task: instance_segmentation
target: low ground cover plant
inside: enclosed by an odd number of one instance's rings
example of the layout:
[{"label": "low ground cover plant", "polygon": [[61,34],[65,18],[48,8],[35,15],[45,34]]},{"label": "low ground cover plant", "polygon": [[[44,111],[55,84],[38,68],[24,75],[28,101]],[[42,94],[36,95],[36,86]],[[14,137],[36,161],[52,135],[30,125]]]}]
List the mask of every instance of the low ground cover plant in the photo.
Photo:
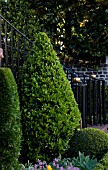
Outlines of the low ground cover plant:
[{"label": "low ground cover plant", "polygon": [[93,170],[93,169],[98,163],[97,159],[93,157],[91,159],[89,155],[85,156],[84,153],[79,152],[79,156],[75,158],[75,156],[72,160],[72,163],[75,167],[76,166],[80,168],[80,170]]},{"label": "low ground cover plant", "polygon": [[79,156],[75,158],[75,157],[71,159],[72,158],[66,158],[62,159],[60,155],[59,157],[54,159],[53,162],[52,162],[48,164],[44,161],[42,163],[42,161],[38,159],[37,163],[34,166],[28,162],[29,163],[25,165],[25,166],[21,164],[20,167],[21,170],[39,170],[37,169],[42,170],[40,169],[47,170],[93,170],[93,169],[98,163],[96,158],[94,159],[95,158],[91,158],[88,156],[84,156],[84,153],[80,153],[79,151]]}]

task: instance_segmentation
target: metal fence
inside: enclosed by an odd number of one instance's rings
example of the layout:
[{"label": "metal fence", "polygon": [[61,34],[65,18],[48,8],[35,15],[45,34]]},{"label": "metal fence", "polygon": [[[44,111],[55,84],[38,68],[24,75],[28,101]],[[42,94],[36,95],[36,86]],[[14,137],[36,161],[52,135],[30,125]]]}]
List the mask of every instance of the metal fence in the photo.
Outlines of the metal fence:
[{"label": "metal fence", "polygon": [[[71,84],[72,89],[74,93],[74,97],[75,97],[77,104],[78,102],[79,111],[80,109],[82,116],[81,114],[82,120],[82,128],[95,125],[99,125],[106,124],[106,109],[105,92],[105,81],[101,79],[90,77],[92,76],[86,76],[85,74],[80,82],[79,79],[78,75],[72,72],[71,69],[69,69],[65,67],[63,67],[65,72],[66,72],[67,77],[69,80]],[[76,81],[76,77],[78,77],[78,81]]]},{"label": "metal fence", "polygon": [[[68,67],[63,66],[64,70],[66,73],[67,77],[69,80],[74,93],[75,98],[78,104],[80,110],[82,114],[82,127],[86,127],[89,125],[106,124],[106,116],[105,97],[105,81],[96,78],[92,78],[84,75],[82,80],[78,82],[78,78],[76,82],[75,83],[75,78],[79,76],[72,71],[73,70],[66,68]],[[33,42],[31,41],[24,35],[14,27],[0,14],[0,46],[4,51],[4,57],[0,66],[12,68],[11,69],[16,79],[18,85],[18,80],[20,76],[19,73],[21,65],[22,66],[26,59],[26,57],[30,50],[32,46]]]},{"label": "metal fence", "polygon": [[20,67],[22,66],[26,59],[26,57],[32,46],[33,42],[29,40],[29,39],[13,26],[0,14],[0,48],[2,48],[5,56],[2,60],[1,65],[2,67],[6,67],[11,68],[12,71],[16,79],[17,83],[18,83]]}]

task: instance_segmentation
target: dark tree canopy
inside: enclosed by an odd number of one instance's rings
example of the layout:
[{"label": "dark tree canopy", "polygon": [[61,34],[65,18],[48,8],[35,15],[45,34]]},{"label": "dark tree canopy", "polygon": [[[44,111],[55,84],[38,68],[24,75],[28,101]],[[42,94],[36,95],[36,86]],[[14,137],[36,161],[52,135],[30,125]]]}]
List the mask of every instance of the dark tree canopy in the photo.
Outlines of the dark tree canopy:
[{"label": "dark tree canopy", "polygon": [[[66,55],[71,58],[73,63],[77,63],[79,59],[83,56],[83,59],[88,59],[92,61],[102,59],[107,54],[108,44],[108,6],[108,2],[105,0],[61,0],[63,1],[57,0],[58,1],[48,0],[44,1],[44,0],[38,1],[40,0],[23,0],[17,1],[12,0],[12,1],[4,4],[5,9],[4,11],[3,4],[1,10],[3,15],[19,29],[24,33],[31,39],[33,40],[34,30],[34,25],[38,32],[40,30],[47,33],[51,39],[53,45],[58,54],[61,50],[63,56]],[[8,14],[6,16],[6,9]],[[7,8],[6,5],[7,4]]]}]

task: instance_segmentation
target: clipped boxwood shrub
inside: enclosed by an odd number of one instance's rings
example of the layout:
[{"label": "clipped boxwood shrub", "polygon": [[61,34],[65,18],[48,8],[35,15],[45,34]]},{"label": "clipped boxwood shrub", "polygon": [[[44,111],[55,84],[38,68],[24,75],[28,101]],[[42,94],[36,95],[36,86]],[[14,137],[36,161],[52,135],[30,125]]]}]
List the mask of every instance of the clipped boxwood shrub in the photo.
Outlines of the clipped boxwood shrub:
[{"label": "clipped boxwood shrub", "polygon": [[18,159],[20,151],[21,137],[21,132],[20,113],[19,100],[18,96],[17,87],[14,77],[10,69],[8,68],[0,68],[0,169],[7,170],[15,169],[15,170],[19,169],[18,166]]},{"label": "clipped boxwood shrub", "polygon": [[86,128],[82,129],[78,131],[76,131],[76,132],[70,141],[70,149],[69,149],[67,154],[71,157],[72,156],[73,158],[73,155],[77,156],[79,151],[82,153],[84,152],[85,155],[95,156],[98,160],[100,160],[108,150],[108,135],[104,132],[101,130],[94,128]]},{"label": "clipped boxwood shrub", "polygon": [[62,67],[56,54],[51,44],[49,39],[45,33],[39,32],[41,33],[36,34],[36,39],[27,61],[23,67],[21,74],[22,74],[21,79],[21,99],[22,121],[23,129],[24,143],[22,153],[24,159],[27,154],[27,159],[36,161],[37,158],[44,159],[48,161],[59,155],[59,153],[64,153],[68,146],[69,139],[73,134],[74,130],[79,126],[80,117],[80,113],[77,105],[69,82],[67,79]]}]

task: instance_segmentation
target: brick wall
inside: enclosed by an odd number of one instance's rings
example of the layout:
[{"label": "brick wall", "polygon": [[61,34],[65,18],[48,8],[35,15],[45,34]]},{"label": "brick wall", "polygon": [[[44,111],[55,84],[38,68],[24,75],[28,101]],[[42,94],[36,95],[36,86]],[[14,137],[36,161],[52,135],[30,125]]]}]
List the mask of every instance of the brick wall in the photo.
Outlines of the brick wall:
[{"label": "brick wall", "polygon": [[108,65],[107,64],[103,64],[99,67],[98,68],[97,70],[93,70],[92,68],[80,67],[81,68],[77,67],[79,68],[73,66],[72,68],[73,72],[74,72],[79,75],[77,76],[79,77],[83,77],[83,75],[94,75],[92,74],[96,75],[97,78],[104,79],[105,80],[107,85],[108,85]]}]

